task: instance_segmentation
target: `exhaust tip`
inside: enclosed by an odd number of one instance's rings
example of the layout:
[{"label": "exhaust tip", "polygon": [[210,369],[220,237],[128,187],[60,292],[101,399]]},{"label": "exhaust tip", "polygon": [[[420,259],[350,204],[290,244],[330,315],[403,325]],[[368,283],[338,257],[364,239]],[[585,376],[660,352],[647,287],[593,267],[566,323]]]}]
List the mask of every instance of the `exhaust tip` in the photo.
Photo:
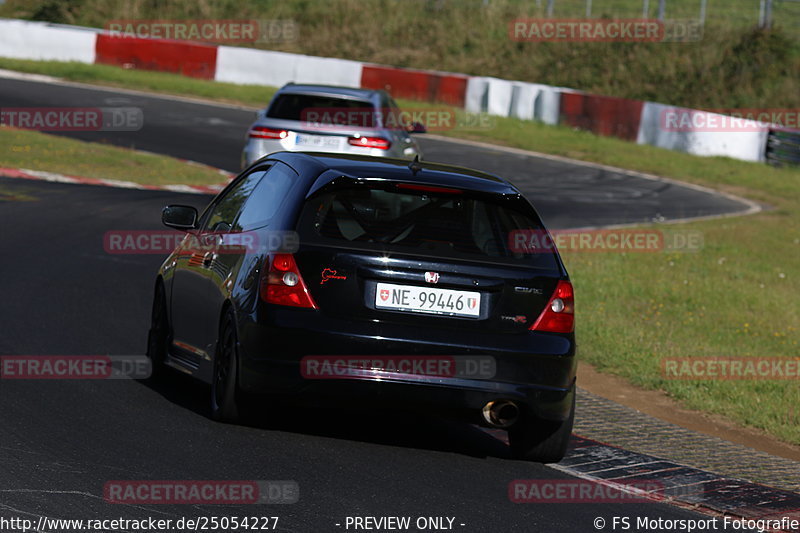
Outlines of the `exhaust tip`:
[{"label": "exhaust tip", "polygon": [[513,425],[517,420],[519,416],[519,408],[515,402],[504,400],[497,400],[487,403],[482,410],[482,414],[485,421],[493,427],[503,428],[507,428]]}]

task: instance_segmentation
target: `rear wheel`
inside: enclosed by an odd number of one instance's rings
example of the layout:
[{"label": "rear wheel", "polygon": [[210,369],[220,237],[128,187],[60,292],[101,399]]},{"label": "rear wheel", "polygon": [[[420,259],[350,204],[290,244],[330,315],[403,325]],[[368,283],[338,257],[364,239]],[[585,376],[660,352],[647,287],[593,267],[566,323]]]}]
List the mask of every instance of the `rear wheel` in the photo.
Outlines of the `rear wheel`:
[{"label": "rear wheel", "polygon": [[508,436],[512,455],[516,458],[543,463],[557,463],[564,457],[573,428],[575,411],[575,398],[573,394],[571,410],[568,418],[562,422],[552,422],[523,419],[509,429]]},{"label": "rear wheel", "polygon": [[164,363],[166,359],[170,336],[165,290],[162,282],[160,281],[156,284],[151,314],[151,325],[148,333],[147,356],[150,360],[151,366],[151,378],[157,379],[162,377],[165,373],[165,368]]},{"label": "rear wheel", "polygon": [[238,390],[238,339],[234,320],[232,315],[229,311],[221,325],[213,367],[213,374],[211,392],[211,404],[212,418],[218,421],[230,423],[235,422],[239,419]]}]

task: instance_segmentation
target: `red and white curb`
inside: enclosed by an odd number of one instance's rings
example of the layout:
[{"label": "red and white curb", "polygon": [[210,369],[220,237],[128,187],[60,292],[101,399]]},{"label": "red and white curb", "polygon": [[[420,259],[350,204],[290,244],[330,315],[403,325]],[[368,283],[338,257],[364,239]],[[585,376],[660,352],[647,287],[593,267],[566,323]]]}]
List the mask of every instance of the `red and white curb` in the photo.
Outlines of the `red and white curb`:
[{"label": "red and white curb", "polygon": [[[10,178],[17,178],[61,183],[104,186],[109,187],[144,190],[163,190],[180,193],[201,194],[217,194],[227,183],[212,185],[146,185],[128,181],[92,178],[73,176],[50,172],[26,169],[8,168],[0,167],[0,176]],[[233,177],[231,173],[220,170],[218,171],[227,178]]]}]

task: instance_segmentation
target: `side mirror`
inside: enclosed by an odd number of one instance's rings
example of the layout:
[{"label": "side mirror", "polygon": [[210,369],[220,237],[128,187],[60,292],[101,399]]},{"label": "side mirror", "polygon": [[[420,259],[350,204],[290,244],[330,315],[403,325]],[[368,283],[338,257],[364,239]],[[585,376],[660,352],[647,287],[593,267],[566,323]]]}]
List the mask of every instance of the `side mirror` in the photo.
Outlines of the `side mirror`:
[{"label": "side mirror", "polygon": [[182,205],[169,205],[162,210],[162,222],[165,226],[180,230],[190,230],[196,227],[198,216],[198,212],[194,207]]},{"label": "side mirror", "polygon": [[422,134],[427,133],[427,130],[423,123],[417,122],[413,122],[409,127],[408,132],[412,134],[418,134],[416,133]]}]

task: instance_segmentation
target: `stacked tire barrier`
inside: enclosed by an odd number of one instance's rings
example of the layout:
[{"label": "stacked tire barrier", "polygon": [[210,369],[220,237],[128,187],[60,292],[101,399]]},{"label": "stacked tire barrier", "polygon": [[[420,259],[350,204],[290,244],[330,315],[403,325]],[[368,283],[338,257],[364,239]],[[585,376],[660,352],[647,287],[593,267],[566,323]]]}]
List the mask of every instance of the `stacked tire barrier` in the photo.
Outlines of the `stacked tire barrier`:
[{"label": "stacked tire barrier", "polygon": [[388,90],[394,97],[453,105],[471,112],[538,121],[553,125],[561,124],[635,142],[702,156],[724,156],[749,161],[797,164],[800,159],[800,134],[757,122],[742,130],[725,131],[666,127],[663,116],[676,109],[694,121],[704,122],[721,116],[706,111],[681,109],[662,104],[588,94],[569,88],[452,73],[399,68],[354,61],[240,47],[212,45],[192,42],[120,36],[96,29],[0,18],[0,57],[37,60],[73,61],[168,72],[198,78],[238,84],[281,86],[289,82],[314,83]]},{"label": "stacked tire barrier", "polygon": [[768,136],[766,155],[767,161],[772,164],[779,165],[789,164],[792,165],[800,165],[800,131],[792,131],[780,129],[771,129]]}]

